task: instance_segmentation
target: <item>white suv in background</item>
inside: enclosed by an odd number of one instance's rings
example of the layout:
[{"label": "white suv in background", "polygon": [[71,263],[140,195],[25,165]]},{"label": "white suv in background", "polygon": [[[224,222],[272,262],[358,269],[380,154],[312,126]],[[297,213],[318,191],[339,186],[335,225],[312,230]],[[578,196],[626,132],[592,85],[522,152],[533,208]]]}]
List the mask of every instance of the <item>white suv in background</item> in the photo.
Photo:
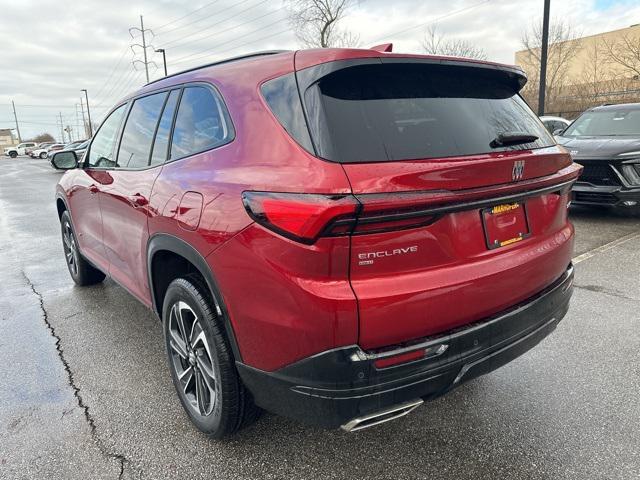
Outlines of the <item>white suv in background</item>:
[{"label": "white suv in background", "polygon": [[18,145],[14,147],[4,148],[4,154],[10,156],[11,158],[15,158],[19,155],[26,155],[26,149],[33,148],[37,145],[35,142],[25,142]]}]

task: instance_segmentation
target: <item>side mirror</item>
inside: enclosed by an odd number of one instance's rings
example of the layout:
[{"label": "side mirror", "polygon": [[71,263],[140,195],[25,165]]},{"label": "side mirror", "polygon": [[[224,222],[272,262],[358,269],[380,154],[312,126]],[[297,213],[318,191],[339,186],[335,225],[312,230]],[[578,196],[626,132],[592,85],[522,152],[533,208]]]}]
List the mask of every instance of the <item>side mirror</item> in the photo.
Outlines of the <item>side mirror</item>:
[{"label": "side mirror", "polygon": [[554,136],[558,135],[558,136],[562,134],[563,133],[565,129],[563,128],[559,128],[555,130],[554,129],[553,134]]},{"label": "side mirror", "polygon": [[78,164],[78,160],[75,151],[61,151],[59,152],[52,152],[50,155],[50,162],[52,166],[56,169],[61,170],[68,170],[72,169],[77,168]]}]

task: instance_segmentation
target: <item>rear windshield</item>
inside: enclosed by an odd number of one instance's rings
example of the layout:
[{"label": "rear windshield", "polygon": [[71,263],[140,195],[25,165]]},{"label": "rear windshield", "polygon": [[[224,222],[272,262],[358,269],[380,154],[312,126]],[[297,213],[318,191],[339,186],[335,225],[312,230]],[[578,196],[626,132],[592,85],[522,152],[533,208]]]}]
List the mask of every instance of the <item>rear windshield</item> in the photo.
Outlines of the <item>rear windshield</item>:
[{"label": "rear windshield", "polygon": [[[494,72],[486,72],[476,68],[407,63],[403,64],[377,64],[348,67],[325,76],[306,90],[304,99],[311,136],[319,157],[343,163],[376,162],[471,155],[498,151],[540,148],[556,144],[552,137],[511,85]],[[523,144],[493,148],[489,145],[499,134],[522,133],[538,136],[537,140]]]},{"label": "rear windshield", "polygon": [[627,136],[640,137],[640,109],[617,109],[611,110],[589,111],[580,116],[562,135],[565,136]]}]

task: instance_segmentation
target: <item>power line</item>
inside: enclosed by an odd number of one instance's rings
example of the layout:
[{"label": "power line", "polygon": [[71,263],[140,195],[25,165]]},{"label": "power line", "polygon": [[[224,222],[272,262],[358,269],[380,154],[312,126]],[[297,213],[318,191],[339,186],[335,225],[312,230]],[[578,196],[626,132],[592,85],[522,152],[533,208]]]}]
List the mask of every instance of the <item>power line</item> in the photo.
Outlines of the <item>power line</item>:
[{"label": "power line", "polygon": [[108,93],[107,92],[101,101],[93,108],[100,107],[107,100],[112,98],[115,96],[114,94],[117,90],[119,88],[127,82],[131,80],[131,78],[136,74],[136,70],[132,68],[125,76],[121,77],[119,81],[113,84],[111,88]]},{"label": "power line", "polygon": [[404,33],[411,30],[435,23],[450,17],[476,8],[490,2],[492,0],[484,0],[478,3],[449,13],[424,23],[423,23],[388,34],[375,40],[369,41],[372,43],[388,40],[389,38],[399,34]]},{"label": "power line", "polygon": [[[230,48],[216,53],[220,54],[230,52],[244,46],[253,44],[272,37],[275,37],[284,33],[290,33],[291,29],[287,28],[287,29],[258,38],[255,39]],[[201,58],[207,57],[209,52],[213,51],[209,49],[208,53],[197,58],[193,58],[189,60],[199,60]],[[182,60],[179,62],[174,62],[171,64],[179,63],[183,63],[188,60]],[[188,55],[186,56],[190,57],[193,55]],[[198,53],[203,53],[202,51]],[[184,59],[187,57],[182,57]]]},{"label": "power line", "polygon": [[[187,23],[168,30],[160,33],[159,32],[159,36],[163,36],[171,33],[193,24],[212,17],[219,14],[221,11],[215,11],[215,12]],[[245,3],[250,0],[242,0],[242,1],[232,6],[236,6]]]},{"label": "power line", "polygon": [[[20,104],[20,107],[35,108],[57,108],[55,109],[64,108],[73,108],[75,107],[68,105],[70,104],[41,104],[43,105],[35,104]],[[12,105],[10,104],[3,104],[9,107]]]},{"label": "power line", "polygon": [[[180,40],[191,37],[197,34],[210,29],[217,25],[218,25],[238,16],[243,13],[248,11],[260,5],[265,3],[271,0],[262,0],[255,4],[250,6],[222,20],[215,22],[207,27],[203,29],[198,29],[191,33],[183,36],[179,38],[162,43],[162,46],[165,47],[174,43]],[[218,14],[220,12],[217,12],[209,16],[190,23],[194,23],[205,19]],[[250,0],[242,0],[233,6],[238,6]]]},{"label": "power line", "polygon": [[[206,52],[213,52],[211,51],[216,50],[219,46],[232,43],[237,39],[231,39],[231,40],[217,44],[215,49],[208,48],[179,58],[172,62],[172,65],[175,64],[184,62],[188,58],[196,56]],[[236,46],[231,49],[232,50],[241,46],[248,45],[286,32],[290,32],[290,28],[286,28],[288,29],[269,35],[265,36]],[[266,29],[274,25],[283,21],[283,18],[278,20],[253,31],[248,33],[246,36],[251,35],[258,32]]]},{"label": "power line", "polygon": [[188,13],[183,16],[164,24],[159,26],[160,27],[156,27],[156,31],[158,31],[158,32],[165,27],[172,24],[177,22],[209,6],[216,3],[219,0],[215,0],[211,2]]},{"label": "power line", "polygon": [[[222,30],[218,30],[212,34],[184,42],[176,44],[172,48],[182,47],[185,45],[195,43],[221,34],[237,28],[268,16],[278,12],[284,9],[284,7],[280,7],[280,8],[254,18],[245,22],[238,24],[233,25],[228,28]],[[203,30],[204,31],[209,30],[210,27]]]},{"label": "power line", "polygon": [[95,97],[98,98],[115,73],[129,50],[129,45],[127,45],[124,51],[118,60],[114,68],[113,67],[107,78],[100,88]]}]

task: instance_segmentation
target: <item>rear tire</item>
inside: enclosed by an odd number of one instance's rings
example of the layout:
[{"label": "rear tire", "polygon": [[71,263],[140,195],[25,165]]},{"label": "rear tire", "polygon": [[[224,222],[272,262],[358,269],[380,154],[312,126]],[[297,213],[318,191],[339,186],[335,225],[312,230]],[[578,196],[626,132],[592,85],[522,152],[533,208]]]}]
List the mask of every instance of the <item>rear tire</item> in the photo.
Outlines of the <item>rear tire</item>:
[{"label": "rear tire", "polygon": [[64,211],[61,217],[61,230],[66,263],[70,274],[75,283],[79,286],[87,286],[102,282],[105,278],[105,274],[91,265],[82,255],[79,251],[75,234],[68,211]]},{"label": "rear tire", "polygon": [[47,154],[46,152],[42,152],[39,154],[39,158],[41,159],[45,159],[47,158]]},{"label": "rear tire", "polygon": [[253,422],[259,417],[261,410],[255,405],[251,396],[242,383],[235,366],[234,359],[213,300],[208,288],[200,281],[199,277],[191,275],[171,282],[165,295],[162,314],[165,343],[170,372],[181,403],[193,424],[204,434],[217,439],[230,435]]}]

